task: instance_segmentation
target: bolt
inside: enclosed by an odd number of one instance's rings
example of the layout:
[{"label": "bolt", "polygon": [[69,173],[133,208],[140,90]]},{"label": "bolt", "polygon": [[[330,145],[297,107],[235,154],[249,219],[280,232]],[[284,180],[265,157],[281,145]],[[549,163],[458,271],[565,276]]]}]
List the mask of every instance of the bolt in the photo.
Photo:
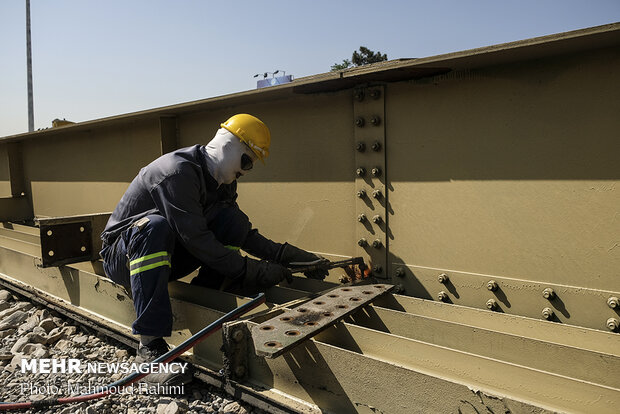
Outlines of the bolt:
[{"label": "bolt", "polygon": [[405,269],[402,267],[397,267],[395,271],[395,276],[399,277],[401,278],[405,276]]},{"label": "bolt", "polygon": [[377,152],[380,151],[381,147],[381,143],[379,141],[375,141],[372,145],[371,147],[373,151]]},{"label": "bolt", "polygon": [[487,289],[490,291],[495,291],[498,289],[498,285],[496,281],[492,280],[490,280],[487,284]]},{"label": "bolt", "polygon": [[544,319],[549,320],[551,320],[554,316],[554,312],[551,308],[545,307],[542,311],[542,315]]},{"label": "bolt", "polygon": [[449,280],[449,278],[447,274],[443,273],[438,276],[438,282],[444,284],[448,282]]},{"label": "bolt", "polygon": [[[364,100],[364,91],[362,90],[356,90],[354,93],[354,99],[360,102]],[[371,94],[372,96],[372,93]]]},{"label": "bolt", "polygon": [[372,197],[376,199],[379,199],[383,197],[381,190],[374,190],[372,194]]},{"label": "bolt", "polygon": [[364,152],[366,148],[364,142],[358,142],[356,145],[356,150],[359,152]]},{"label": "bolt", "polygon": [[620,322],[618,319],[614,318],[609,318],[606,322],[606,324],[607,328],[611,331],[617,331],[620,326]]},{"label": "bolt", "polygon": [[358,240],[358,246],[363,247],[367,246],[368,244],[365,238],[362,238]]},{"label": "bolt", "polygon": [[381,91],[378,89],[376,90],[371,90],[370,93],[370,97],[374,99],[378,99],[381,95]]},{"label": "bolt", "polygon": [[556,295],[555,294],[554,290],[551,288],[545,288],[542,293],[543,297],[546,299],[550,300],[554,299]]},{"label": "bolt", "polygon": [[620,306],[620,301],[618,297],[612,297],[609,297],[607,301],[607,305],[612,309],[618,309]]},{"label": "bolt", "polygon": [[357,167],[356,174],[358,177],[362,177],[366,174],[366,170],[362,167],[358,168]]},{"label": "bolt", "polygon": [[241,330],[235,330],[232,335],[232,339],[236,342],[238,343],[241,342],[244,338],[244,332]]},{"label": "bolt", "polygon": [[366,221],[366,217],[365,214],[360,214],[358,217],[358,221],[360,222],[364,222]]},{"label": "bolt", "polygon": [[380,249],[382,247],[382,243],[379,239],[375,239],[372,244],[373,248]]},{"label": "bolt", "polygon": [[372,125],[377,126],[381,123],[381,118],[377,115],[373,116],[372,116],[370,121]]},{"label": "bolt", "polygon": [[381,171],[380,167],[376,167],[372,168],[371,172],[373,176],[377,177],[381,175]]},{"label": "bolt", "polygon": [[365,121],[363,117],[357,117],[355,120],[355,124],[356,126],[361,128],[362,127],[365,125]]},{"label": "bolt", "polygon": [[382,219],[381,216],[377,215],[373,216],[372,219],[373,223],[377,224],[381,223]]},{"label": "bolt", "polygon": [[382,266],[380,265],[376,265],[374,266],[373,267],[373,272],[376,273],[382,273]]},{"label": "bolt", "polygon": [[358,191],[357,192],[356,194],[358,198],[364,198],[366,195],[366,191],[363,189],[362,189]]},{"label": "bolt", "polygon": [[495,299],[489,299],[486,303],[486,307],[490,310],[496,310],[498,307],[497,303]]},{"label": "bolt", "polygon": [[245,376],[246,370],[244,366],[240,365],[235,367],[235,376],[239,378],[241,378]]},{"label": "bolt", "polygon": [[439,301],[443,302],[447,302],[448,298],[448,294],[444,291],[440,291],[437,297]]}]

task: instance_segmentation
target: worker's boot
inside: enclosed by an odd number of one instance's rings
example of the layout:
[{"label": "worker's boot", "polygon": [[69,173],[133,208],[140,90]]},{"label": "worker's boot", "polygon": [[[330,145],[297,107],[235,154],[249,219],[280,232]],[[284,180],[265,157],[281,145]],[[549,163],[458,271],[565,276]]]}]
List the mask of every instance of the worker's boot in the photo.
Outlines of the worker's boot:
[{"label": "worker's boot", "polygon": [[[148,384],[154,386],[178,386],[187,384],[191,382],[193,378],[193,372],[188,364],[184,372],[182,372],[180,365],[175,367],[174,371],[180,372],[158,372],[147,375],[143,380]],[[136,355],[135,364],[149,363],[168,352],[169,348],[168,345],[163,338],[158,338],[145,345],[140,345]]]}]

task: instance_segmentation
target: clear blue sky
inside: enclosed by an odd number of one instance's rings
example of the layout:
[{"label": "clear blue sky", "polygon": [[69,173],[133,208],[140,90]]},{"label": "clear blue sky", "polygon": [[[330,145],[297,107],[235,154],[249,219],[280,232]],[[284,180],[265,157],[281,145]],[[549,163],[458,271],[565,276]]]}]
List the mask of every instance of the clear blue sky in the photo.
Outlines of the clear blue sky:
[{"label": "clear blue sky", "polygon": [[[298,78],[329,71],[332,64],[340,62],[361,45],[386,53],[389,59],[429,56],[605,24],[620,21],[620,0],[541,0],[347,1],[331,0],[264,2],[257,1],[139,0],[31,0],[35,128],[49,127],[54,118],[82,121],[232,93],[255,88],[254,74],[279,69]],[[27,131],[27,108],[25,30],[25,0],[0,0],[0,137]]]}]

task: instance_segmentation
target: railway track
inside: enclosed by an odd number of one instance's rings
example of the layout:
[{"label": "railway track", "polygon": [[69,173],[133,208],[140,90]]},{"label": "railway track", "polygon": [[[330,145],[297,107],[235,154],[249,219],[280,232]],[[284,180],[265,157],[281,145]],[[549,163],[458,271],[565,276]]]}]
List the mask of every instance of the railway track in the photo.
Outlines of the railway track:
[{"label": "railway track", "polygon": [[[200,379],[254,406],[269,412],[362,412],[369,410],[385,412],[450,411],[467,407],[515,412],[539,412],[551,402],[567,411],[575,410],[577,403],[583,413],[595,407],[598,412],[610,411],[619,394],[615,369],[618,365],[618,336],[610,333],[452,305],[389,293],[379,297],[344,320],[273,360],[257,356],[251,340],[251,330],[273,316],[269,309],[331,288],[342,289],[336,284],[297,278],[292,286],[275,288],[267,292],[268,304],[254,317],[226,325],[223,336],[213,336],[184,357],[197,367]],[[123,289],[98,273],[100,262],[84,262],[44,268],[40,266],[39,227],[4,222],[0,239],[0,284],[132,347],[137,346],[129,326],[134,317],[131,300]],[[171,344],[178,344],[205,325],[250,299],[192,286],[182,280],[170,284],[175,320]],[[558,332],[571,331],[570,342],[559,344],[556,339]],[[589,364],[595,370],[583,370],[582,364],[565,364],[566,359]],[[526,357],[513,351],[524,347],[533,351]],[[535,383],[550,384],[542,391]],[[227,353],[223,361],[221,350],[223,345]]]}]

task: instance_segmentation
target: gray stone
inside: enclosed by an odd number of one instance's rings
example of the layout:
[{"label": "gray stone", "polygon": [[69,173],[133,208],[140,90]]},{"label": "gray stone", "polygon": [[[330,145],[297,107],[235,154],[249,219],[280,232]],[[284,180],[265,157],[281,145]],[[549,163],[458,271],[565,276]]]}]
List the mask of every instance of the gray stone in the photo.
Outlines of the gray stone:
[{"label": "gray stone", "polygon": [[89,338],[85,335],[77,335],[72,338],[72,340],[73,342],[79,345],[83,345],[87,343]]},{"label": "gray stone", "polygon": [[17,368],[21,366],[21,363],[23,359],[25,359],[23,355],[21,354],[16,354],[12,359],[9,365],[5,367],[5,370],[7,370],[11,372],[14,372]]},{"label": "gray stone", "polygon": [[76,334],[77,330],[78,329],[74,326],[66,326],[62,328],[62,332],[68,337],[72,336],[72,335]]},{"label": "gray stone", "polygon": [[[2,318],[0,322],[0,331],[5,329],[16,328],[24,321],[28,318],[28,314],[25,311],[19,310],[11,313],[7,316]],[[8,309],[4,312],[11,310],[13,309]]]},{"label": "gray stone", "polygon": [[[43,336],[47,337],[47,332],[42,328],[39,326],[37,326],[33,328],[32,333]],[[47,342],[47,339],[46,340]]]},{"label": "gray stone", "polygon": [[3,311],[10,307],[10,305],[8,301],[4,300],[0,300],[0,311]]},{"label": "gray stone", "polygon": [[174,400],[166,404],[160,401],[157,407],[156,414],[178,414],[185,413],[188,409],[187,405],[183,404],[182,402]]},{"label": "gray stone", "polygon": [[65,337],[65,332],[61,330],[63,329],[58,327],[53,329],[48,333],[47,344],[52,344]]},{"label": "gray stone", "polygon": [[54,347],[55,348],[61,351],[63,351],[67,350],[72,347],[72,343],[68,340],[64,339],[62,339],[57,342],[56,343]]},{"label": "gray stone", "polygon": [[242,408],[237,402],[231,402],[224,406],[222,410],[224,414],[239,414],[239,413]]},{"label": "gray stone", "polygon": [[115,352],[115,356],[120,359],[126,358],[128,356],[128,352],[127,351],[123,349],[120,349]]},{"label": "gray stone", "polygon": [[42,344],[46,344],[47,342],[47,337],[33,332],[29,334],[30,336],[30,342],[33,343]]},{"label": "gray stone", "polygon": [[9,329],[8,329],[0,331],[0,339],[2,339],[12,335],[16,332],[16,330],[15,328],[11,328]]},{"label": "gray stone", "polygon": [[52,329],[56,328],[56,324],[54,323],[53,319],[49,318],[45,319],[42,319],[39,324],[39,327],[43,328],[48,334]]},{"label": "gray stone", "polygon": [[8,301],[11,297],[11,292],[3,289],[4,290],[0,290],[0,300],[4,301]]},{"label": "gray stone", "polygon": [[24,346],[29,343],[30,340],[33,335],[34,334],[28,334],[19,338],[15,343],[9,351],[13,354],[20,353]]},{"label": "gray stone", "polygon": [[27,332],[31,332],[34,328],[38,326],[39,321],[37,317],[33,315],[28,318],[25,322],[21,323],[18,327],[18,334],[21,334]]},{"label": "gray stone", "polygon": [[32,401],[38,401],[42,400],[46,398],[46,396],[42,394],[35,394],[33,395],[32,395],[28,398]]}]

